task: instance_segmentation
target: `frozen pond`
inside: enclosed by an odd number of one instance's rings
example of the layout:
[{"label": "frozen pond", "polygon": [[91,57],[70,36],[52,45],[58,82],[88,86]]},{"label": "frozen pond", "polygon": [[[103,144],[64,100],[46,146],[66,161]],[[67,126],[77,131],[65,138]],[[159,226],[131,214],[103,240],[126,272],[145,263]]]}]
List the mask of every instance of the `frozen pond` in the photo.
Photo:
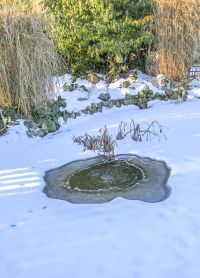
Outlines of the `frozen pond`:
[{"label": "frozen pond", "polygon": [[45,175],[46,186],[44,190],[48,197],[64,200],[74,203],[101,203],[110,201],[117,197],[122,197],[133,200],[139,200],[147,202],[157,202],[165,200],[169,195],[170,190],[167,183],[170,171],[165,162],[151,159],[152,158],[144,158],[134,155],[118,155],[111,159],[107,159],[103,156],[82,160],[75,161],[67,164],[59,168],[47,171]]}]

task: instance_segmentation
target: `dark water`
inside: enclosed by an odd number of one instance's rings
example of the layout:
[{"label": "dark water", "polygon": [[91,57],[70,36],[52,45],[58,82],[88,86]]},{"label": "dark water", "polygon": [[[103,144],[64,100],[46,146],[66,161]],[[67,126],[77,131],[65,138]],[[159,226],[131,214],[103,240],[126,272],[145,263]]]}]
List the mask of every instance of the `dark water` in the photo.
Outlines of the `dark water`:
[{"label": "dark water", "polygon": [[72,175],[68,178],[66,182],[66,186],[68,190],[91,191],[98,191],[96,192],[102,191],[122,189],[132,186],[144,178],[143,172],[140,168],[133,165],[124,160],[117,160],[115,161],[109,161],[102,163],[97,164],[92,166],[88,168],[77,172]]}]

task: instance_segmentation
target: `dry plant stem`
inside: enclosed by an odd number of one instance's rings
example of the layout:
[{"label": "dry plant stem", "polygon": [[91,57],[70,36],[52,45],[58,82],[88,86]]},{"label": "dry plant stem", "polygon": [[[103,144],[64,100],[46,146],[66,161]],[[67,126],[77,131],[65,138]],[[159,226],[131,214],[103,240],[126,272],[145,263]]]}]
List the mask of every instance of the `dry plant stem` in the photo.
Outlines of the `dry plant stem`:
[{"label": "dry plant stem", "polygon": [[156,34],[156,47],[158,55],[158,63],[159,73],[163,74],[173,80],[178,81],[186,80],[189,67],[194,63],[198,63],[200,59],[198,48],[200,47],[199,40],[200,12],[200,0],[154,0],[155,3],[154,8],[155,21],[154,31]]},{"label": "dry plant stem", "polygon": [[[146,141],[150,140],[151,142],[151,136],[159,137],[159,141],[161,138],[161,134],[166,140],[166,137],[163,131],[165,127],[160,125],[158,121],[154,121],[150,124],[146,123],[148,122],[142,123],[148,126],[147,127],[147,128],[143,130],[139,124],[135,124],[134,120],[132,120],[129,126],[126,122],[121,122],[118,129],[118,133],[116,137],[116,140],[120,140],[124,139],[129,133],[134,141],[141,142],[143,137],[146,136]],[[100,132],[103,132],[102,135],[94,136],[92,136],[86,133],[84,136],[73,137],[74,142],[84,146],[84,151],[88,150],[97,151],[100,156],[102,154],[108,157],[110,156],[114,156],[114,149],[117,144],[115,140],[113,140],[111,135],[109,135],[107,127],[106,126],[102,129],[100,129]],[[125,130],[129,127],[128,131]]]},{"label": "dry plant stem", "polygon": [[[130,134],[132,139],[138,142],[141,142],[143,137],[146,136],[146,141],[151,141],[151,136],[159,137],[158,138],[160,141],[162,135],[166,141],[167,139],[163,131],[164,128],[167,128],[163,126],[157,121],[154,121],[150,124],[146,122],[145,122],[141,124],[140,125],[135,123],[134,120],[132,120],[128,131],[123,134],[123,138]],[[141,129],[141,125],[143,124],[144,126],[144,124],[148,127],[145,129]],[[124,123],[126,127],[127,125],[128,127],[127,123]],[[122,126],[122,123],[121,124]]]},{"label": "dry plant stem", "polygon": [[118,129],[118,133],[116,139],[118,140],[122,140],[126,135],[125,136],[127,126],[128,124],[124,122],[121,122]]},{"label": "dry plant stem", "polygon": [[166,127],[160,125],[159,122],[155,121],[153,122],[149,125],[148,123],[144,123],[149,127],[145,130],[142,130],[141,132],[142,136],[146,135],[146,139],[147,141],[150,140],[151,142],[151,135],[152,135],[159,138],[159,142],[161,138],[160,134],[161,135],[163,136],[166,141],[167,139],[163,131],[164,127],[165,129]]},{"label": "dry plant stem", "polygon": [[102,135],[95,136],[91,136],[88,134],[87,133],[83,136],[73,137],[73,141],[79,144],[84,146],[84,151],[88,150],[97,151],[99,155],[104,154],[102,155],[109,156],[113,156],[114,154],[114,147],[118,145],[117,144],[115,140],[113,140],[111,135],[109,135],[108,131],[106,126],[102,129],[100,129],[100,132],[103,132]]},{"label": "dry plant stem", "polygon": [[130,128],[131,138],[136,141],[140,141],[141,143],[142,139],[141,132],[139,124],[136,125],[134,121],[135,120],[132,120],[130,126]]}]

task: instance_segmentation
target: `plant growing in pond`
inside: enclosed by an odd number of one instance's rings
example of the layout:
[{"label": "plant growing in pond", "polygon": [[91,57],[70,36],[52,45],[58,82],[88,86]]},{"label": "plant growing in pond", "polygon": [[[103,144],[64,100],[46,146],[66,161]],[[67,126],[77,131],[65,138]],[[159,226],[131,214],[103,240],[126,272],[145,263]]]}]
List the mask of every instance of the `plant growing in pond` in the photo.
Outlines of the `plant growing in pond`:
[{"label": "plant growing in pond", "polygon": [[[154,121],[150,123],[145,122],[141,124],[135,123],[136,122],[132,119],[130,123],[124,122],[119,123],[118,132],[116,136],[116,140],[123,140],[126,136],[130,134],[131,139],[137,142],[141,142],[145,136],[146,141],[151,141],[152,136],[157,137],[160,141],[163,136],[165,140],[167,139],[163,131],[165,127],[161,125],[158,121]],[[99,130],[103,134],[96,136],[92,136],[87,133],[83,136],[74,136],[73,139],[74,142],[84,146],[84,151],[88,150],[97,151],[99,155],[112,156],[114,155],[114,150],[117,145],[116,141],[111,136],[108,131],[107,126]],[[145,125],[145,128],[141,127]]]},{"label": "plant growing in pond", "polygon": [[117,144],[116,141],[112,139],[112,137],[108,132],[108,130],[106,126],[105,127],[99,130],[103,134],[96,136],[92,136],[86,133],[84,136],[73,137],[73,141],[84,146],[84,151],[88,150],[97,151],[99,155],[112,156],[114,155],[114,147],[118,145]]},{"label": "plant growing in pond", "polygon": [[[121,122],[118,128],[118,133],[116,137],[117,140],[121,140],[123,139],[129,134],[134,141],[138,142],[142,142],[143,137],[147,138],[146,139],[146,141],[151,141],[151,137],[153,136],[158,138],[160,140],[163,136],[165,140],[166,138],[166,137],[163,131],[166,127],[161,125],[158,121],[154,121],[149,124],[150,123],[146,122],[140,124],[136,123],[132,118],[130,125],[126,122]],[[145,126],[145,127],[142,126],[146,125]]]}]

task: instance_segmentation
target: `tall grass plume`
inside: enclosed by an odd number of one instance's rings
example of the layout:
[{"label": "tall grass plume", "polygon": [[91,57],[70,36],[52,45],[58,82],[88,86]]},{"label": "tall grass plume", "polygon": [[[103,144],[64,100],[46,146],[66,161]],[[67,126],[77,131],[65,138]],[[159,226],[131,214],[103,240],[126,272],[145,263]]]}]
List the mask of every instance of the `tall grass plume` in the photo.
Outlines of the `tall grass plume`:
[{"label": "tall grass plume", "polygon": [[1,0],[0,5],[0,107],[7,106],[15,107],[21,112],[28,115],[38,106],[45,103],[50,96],[55,93],[55,91],[52,76],[58,72],[61,64],[61,60],[54,47],[53,43],[46,33],[44,27],[45,21],[43,17],[43,12],[38,0]]},{"label": "tall grass plume", "polygon": [[[158,71],[157,72],[165,75],[173,80],[186,80],[187,72],[191,64],[199,62],[200,57],[197,50],[199,46],[199,37],[200,15],[200,0],[154,0],[154,6],[155,24],[154,29],[156,36],[156,47],[157,57],[151,53],[150,60],[154,62],[150,66],[149,72],[153,67]],[[155,67],[155,63],[157,63],[158,67]]]}]

